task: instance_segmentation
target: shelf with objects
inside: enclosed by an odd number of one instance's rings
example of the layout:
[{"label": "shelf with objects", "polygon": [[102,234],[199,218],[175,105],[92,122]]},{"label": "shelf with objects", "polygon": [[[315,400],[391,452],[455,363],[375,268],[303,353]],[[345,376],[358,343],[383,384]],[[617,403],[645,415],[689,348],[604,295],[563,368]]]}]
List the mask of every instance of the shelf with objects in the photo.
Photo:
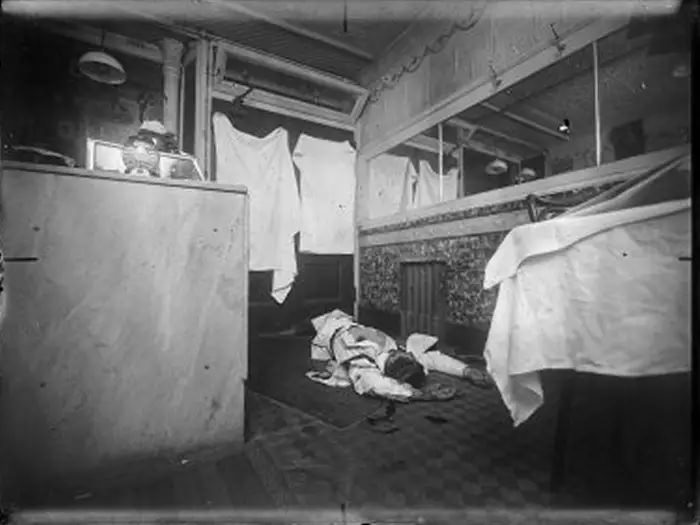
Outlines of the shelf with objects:
[{"label": "shelf with objects", "polygon": [[128,143],[124,145],[101,140],[88,139],[86,166],[88,170],[112,171],[130,175],[139,175],[151,177],[193,180],[204,180],[204,175],[195,157],[181,152],[175,147],[159,146],[158,141],[149,133],[143,133],[143,126],[137,134],[129,138]]}]

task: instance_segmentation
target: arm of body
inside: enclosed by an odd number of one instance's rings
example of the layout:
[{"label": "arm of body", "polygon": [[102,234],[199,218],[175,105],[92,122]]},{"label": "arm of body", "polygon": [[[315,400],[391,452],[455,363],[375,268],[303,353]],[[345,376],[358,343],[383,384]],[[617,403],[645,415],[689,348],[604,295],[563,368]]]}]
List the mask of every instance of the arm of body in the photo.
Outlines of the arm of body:
[{"label": "arm of body", "polygon": [[348,373],[350,379],[356,392],[361,395],[371,394],[380,397],[402,401],[408,401],[415,393],[413,388],[409,385],[397,381],[384,375],[377,367],[361,364],[351,363]]},{"label": "arm of body", "polygon": [[468,368],[468,365],[461,361],[436,350],[432,350],[416,356],[421,365],[429,371],[435,371],[458,377],[464,377]]}]

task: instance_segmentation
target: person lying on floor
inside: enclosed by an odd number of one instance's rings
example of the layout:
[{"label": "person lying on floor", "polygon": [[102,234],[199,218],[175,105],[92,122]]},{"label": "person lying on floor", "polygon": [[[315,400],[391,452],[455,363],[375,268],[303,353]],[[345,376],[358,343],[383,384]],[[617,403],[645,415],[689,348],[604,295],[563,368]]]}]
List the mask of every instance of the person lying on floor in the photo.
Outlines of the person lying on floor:
[{"label": "person lying on floor", "polygon": [[[426,399],[426,378],[430,371],[441,372],[455,377],[464,378],[479,386],[490,387],[493,381],[484,371],[470,366],[455,358],[440,352],[437,348],[438,338],[429,335],[413,334],[408,337],[405,348],[399,347],[393,339],[382,331],[356,323],[347,313],[337,310],[311,320],[317,333],[312,342],[312,359],[327,361],[327,373],[309,372],[306,376],[315,381],[331,386],[343,387],[352,386],[359,395],[372,395],[400,401]],[[446,398],[450,395],[433,391],[427,397]]]}]

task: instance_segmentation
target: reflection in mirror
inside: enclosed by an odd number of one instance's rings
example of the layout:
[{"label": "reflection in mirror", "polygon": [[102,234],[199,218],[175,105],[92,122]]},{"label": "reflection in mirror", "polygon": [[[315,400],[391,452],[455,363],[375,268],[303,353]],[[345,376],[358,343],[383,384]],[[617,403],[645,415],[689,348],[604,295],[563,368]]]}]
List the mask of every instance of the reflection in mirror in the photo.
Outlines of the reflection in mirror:
[{"label": "reflection in mirror", "polygon": [[640,19],[573,53],[415,137],[370,162],[375,182],[373,217],[389,215],[499,188],[611,162],[688,143],[690,123],[690,41],[689,26],[680,15],[662,18]]},{"label": "reflection in mirror", "polygon": [[441,124],[370,160],[369,165],[369,187],[368,218],[382,217],[417,208],[421,208],[456,199],[462,195],[460,184],[459,152],[456,143],[456,133]]},{"label": "reflection in mirror", "polygon": [[637,19],[628,26],[597,41],[600,112],[601,120],[601,162],[606,163],[689,143],[690,113],[690,26],[685,20],[674,17]]},{"label": "reflection in mirror", "polygon": [[562,59],[450,119],[448,123],[461,128],[464,148],[464,194],[468,195],[500,187],[526,182],[551,175],[595,165],[594,75],[592,50],[590,45]]}]

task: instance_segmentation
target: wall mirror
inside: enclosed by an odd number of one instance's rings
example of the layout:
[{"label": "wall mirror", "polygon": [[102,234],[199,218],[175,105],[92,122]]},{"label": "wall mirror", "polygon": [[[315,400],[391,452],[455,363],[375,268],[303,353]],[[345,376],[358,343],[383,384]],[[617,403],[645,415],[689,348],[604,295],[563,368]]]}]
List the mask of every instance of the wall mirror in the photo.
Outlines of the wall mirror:
[{"label": "wall mirror", "polygon": [[690,50],[686,24],[674,18],[635,19],[628,25],[566,56],[513,85],[500,89],[500,80],[495,72],[492,80],[495,92],[487,99],[422,132],[403,144],[369,160],[369,204],[367,216],[370,220],[502,188],[604,164],[689,143],[690,121]]}]

